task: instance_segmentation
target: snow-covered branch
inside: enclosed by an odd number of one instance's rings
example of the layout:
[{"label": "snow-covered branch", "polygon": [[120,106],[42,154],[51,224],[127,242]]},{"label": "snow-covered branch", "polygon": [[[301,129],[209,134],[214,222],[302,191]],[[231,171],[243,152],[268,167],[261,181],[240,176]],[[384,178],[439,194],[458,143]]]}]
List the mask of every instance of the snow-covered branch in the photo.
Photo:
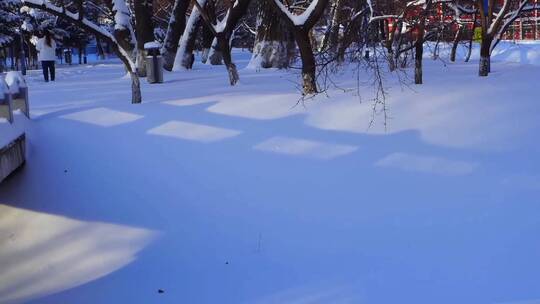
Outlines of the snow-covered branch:
[{"label": "snow-covered branch", "polygon": [[290,23],[291,23],[295,26],[300,26],[310,28],[317,22],[319,13],[317,12],[325,9],[324,8],[328,1],[322,0],[312,0],[310,4],[301,14],[297,15],[292,13],[289,8],[284,5],[280,0],[273,0],[275,4],[281,12],[283,16],[286,16]]},{"label": "snow-covered branch", "polygon": [[[505,14],[504,23],[500,27],[496,29],[497,31],[494,36],[494,40],[491,42],[490,53],[494,49],[499,42],[502,36],[513,22],[522,14],[524,10],[528,5],[529,0],[521,0],[517,8],[514,10]],[[491,24],[490,31],[495,25],[496,24]],[[502,11],[497,18],[503,15]],[[506,0],[504,1],[510,1]]]},{"label": "snow-covered branch", "polygon": [[40,9],[49,13],[56,16],[67,19],[72,22],[79,23],[85,27],[88,31],[94,34],[101,36],[106,39],[116,43],[116,39],[110,32],[91,21],[86,18],[79,19],[79,13],[73,13],[65,9],[65,7],[60,7],[53,4],[46,0],[22,0],[23,4],[29,7]]}]

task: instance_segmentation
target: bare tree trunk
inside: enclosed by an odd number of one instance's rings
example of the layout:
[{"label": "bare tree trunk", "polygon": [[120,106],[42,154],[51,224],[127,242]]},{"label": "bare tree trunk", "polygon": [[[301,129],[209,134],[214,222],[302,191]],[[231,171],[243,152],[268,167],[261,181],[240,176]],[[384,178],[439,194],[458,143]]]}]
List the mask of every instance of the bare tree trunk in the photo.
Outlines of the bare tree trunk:
[{"label": "bare tree trunk", "polygon": [[[193,53],[194,45],[198,28],[200,25],[201,13],[197,7],[193,7],[180,40],[177,52],[176,52],[174,64],[173,69],[190,69],[192,65]],[[204,6],[206,4],[206,0],[200,0],[199,4]]]},{"label": "bare tree trunk", "polygon": [[169,21],[167,30],[162,51],[162,53],[164,60],[164,69],[171,71],[173,68],[176,53],[178,49],[179,40],[181,36],[184,31],[186,24],[186,14],[190,0],[175,0],[173,10]]},{"label": "bare tree trunk", "polygon": [[316,69],[315,60],[309,36],[309,32],[300,27],[296,27],[294,31],[294,36],[299,49],[301,55],[302,67],[303,93],[307,95],[310,94],[314,94],[318,92],[316,82]]},{"label": "bare tree trunk", "polygon": [[10,50],[10,54],[11,62],[10,66],[11,70],[15,70],[17,67],[16,60],[16,56],[15,43],[12,43]]},{"label": "bare tree trunk", "polygon": [[473,20],[471,34],[469,38],[468,45],[468,50],[467,55],[465,59],[465,62],[469,62],[472,52],[472,48],[474,35],[474,31],[476,26],[477,16],[476,12],[473,17]]},{"label": "bare tree trunk", "polygon": [[231,85],[235,85],[238,81],[239,80],[239,76],[237,70],[236,65],[232,62],[231,51],[229,44],[229,40],[225,35],[219,34],[218,34],[216,38],[217,38],[218,44],[219,47],[223,56],[223,60],[228,71],[230,83]]},{"label": "bare tree trunk", "polygon": [[328,26],[322,42],[320,50],[325,50],[330,49],[334,50],[338,48],[338,43],[339,31],[341,20],[341,13],[343,5],[345,1],[343,0],[334,0],[332,7],[331,12],[332,17]]},{"label": "bare tree trunk", "polygon": [[437,33],[437,38],[436,43],[433,50],[432,59],[435,60],[439,58],[439,48],[441,40],[441,33],[439,30]]},{"label": "bare tree trunk", "polygon": [[217,22],[215,3],[214,1],[208,1],[206,7],[206,11],[207,17],[210,23],[204,21],[205,29],[212,33],[212,38],[208,37],[209,41],[209,45],[207,57],[210,61],[210,65],[223,65],[223,55],[218,45],[218,40],[214,33],[214,29],[211,24],[216,24]]},{"label": "bare tree trunk", "polygon": [[119,48],[122,48],[122,44],[118,43],[112,43],[112,48],[115,53],[118,57],[123,63],[127,71],[130,75],[131,80],[132,98],[131,100],[132,104],[138,104],[142,102],[142,98],[139,77],[136,70],[136,67],[132,60],[126,52],[124,48],[124,52]]},{"label": "bare tree trunk", "polygon": [[142,99],[140,85],[140,80],[137,74],[133,72],[129,72],[132,83],[132,102],[133,104],[137,104],[142,102]]},{"label": "bare tree trunk", "polygon": [[99,59],[104,60],[105,58],[104,50],[102,45],[101,42],[100,38],[97,35],[96,37],[96,41],[97,53],[99,57]]},{"label": "bare tree trunk", "polygon": [[31,42],[29,38],[30,37],[25,37],[26,43],[26,44],[28,47],[28,68],[32,69],[32,68],[36,67],[35,63],[35,59],[37,51],[36,51],[35,47]]},{"label": "bare tree trunk", "polygon": [[427,14],[431,7],[432,0],[427,0],[420,17],[418,28],[418,35],[417,39],[415,43],[415,84],[422,84],[423,82],[422,68],[423,52],[423,48],[425,37],[425,26]]},{"label": "bare tree trunk", "polygon": [[423,54],[423,34],[422,32],[422,36],[418,38],[415,44],[415,84],[422,84],[423,82],[422,68]]},{"label": "bare tree trunk", "polygon": [[209,52],[208,58],[211,65],[222,65],[223,63],[223,55],[218,45],[218,41],[216,37],[214,37]]},{"label": "bare tree trunk", "polygon": [[83,44],[81,43],[79,43],[77,47],[78,53],[78,64],[81,65],[83,60],[82,61],[83,53]]},{"label": "bare tree trunk", "polygon": [[153,0],[134,0],[135,21],[135,25],[137,45],[137,72],[140,77],[146,77],[146,52],[144,49],[144,43],[154,41],[154,37],[152,17],[153,11]]},{"label": "bare tree trunk", "polygon": [[192,69],[192,68],[194,61],[194,55],[193,53],[195,48],[196,36],[202,24],[202,20],[200,18],[195,22],[193,30],[187,38],[183,56],[181,64],[184,68],[188,69]]},{"label": "bare tree trunk", "polygon": [[452,47],[450,56],[450,60],[451,62],[455,62],[456,58],[457,46],[458,48],[459,43],[461,40],[462,35],[464,26],[460,23],[459,25],[458,23],[458,28],[455,34]]},{"label": "bare tree trunk", "polygon": [[422,84],[423,82],[422,68],[423,54],[423,49],[425,30],[425,17],[421,17],[419,24],[418,31],[418,36],[415,43],[415,84]]},{"label": "bare tree trunk", "polygon": [[206,63],[208,59],[214,38],[214,36],[212,32],[206,24],[203,24],[202,33],[202,52],[201,61],[202,63]]},{"label": "bare tree trunk", "polygon": [[489,35],[483,35],[482,38],[480,51],[479,72],[479,76],[485,77],[486,75],[487,77],[490,72],[490,50],[492,39]]}]

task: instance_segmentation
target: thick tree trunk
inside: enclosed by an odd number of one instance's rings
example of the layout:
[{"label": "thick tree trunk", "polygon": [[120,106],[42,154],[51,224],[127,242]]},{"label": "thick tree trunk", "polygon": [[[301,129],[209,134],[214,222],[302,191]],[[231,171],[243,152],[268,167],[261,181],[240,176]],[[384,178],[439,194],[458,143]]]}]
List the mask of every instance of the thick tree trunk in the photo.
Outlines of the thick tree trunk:
[{"label": "thick tree trunk", "polygon": [[314,5],[309,12],[303,12],[307,14],[301,25],[290,16],[290,13],[284,12],[276,1],[271,2],[273,7],[289,25],[293,32],[295,40],[298,46],[300,52],[302,64],[302,71],[303,93],[304,95],[317,93],[316,74],[316,64],[310,40],[310,32],[323,13],[328,3],[328,0],[312,0]]},{"label": "thick tree trunk", "polygon": [[231,52],[229,44],[229,40],[224,33],[219,33],[216,38],[218,42],[219,47],[223,56],[223,60],[227,69],[229,76],[230,84],[234,85],[239,81],[239,77],[236,66],[232,61]]},{"label": "thick tree trunk", "polygon": [[118,44],[113,44],[113,50],[118,57],[123,63],[126,70],[129,73],[131,81],[132,96],[131,100],[132,104],[138,104],[142,102],[142,97],[140,85],[140,80],[136,70],[135,64],[127,57],[127,53],[121,50]]},{"label": "thick tree trunk", "polygon": [[105,59],[105,55],[103,47],[101,43],[100,37],[96,36],[96,42],[97,52],[99,59],[103,60]]},{"label": "thick tree trunk", "polygon": [[202,63],[206,63],[208,59],[214,38],[214,36],[208,25],[204,24],[203,23],[202,34],[202,44],[201,42],[202,48],[202,52],[201,61]]},{"label": "thick tree trunk", "polygon": [[255,68],[277,68],[282,69],[288,67],[295,50],[294,39],[290,32],[285,29],[282,21],[274,10],[268,10],[270,3],[267,2],[272,0],[262,0],[259,4],[258,9],[257,22],[258,26],[251,60],[250,67]]},{"label": "thick tree trunk", "polygon": [[136,35],[137,45],[137,72],[140,77],[146,77],[146,52],[144,49],[144,44],[148,42],[154,41],[154,32],[152,19],[153,9],[153,0],[134,0],[135,24]]},{"label": "thick tree trunk", "polygon": [[113,44],[112,46],[114,52],[122,62],[127,72],[129,73],[131,81],[132,98],[131,100],[132,104],[138,104],[142,102],[142,97],[139,77],[136,70],[136,67],[131,58],[128,58],[128,52],[123,49],[119,49],[122,47],[118,44]]},{"label": "thick tree trunk", "polygon": [[295,27],[294,32],[294,36],[300,52],[302,64],[302,70],[303,92],[306,95],[310,94],[314,94],[318,92],[316,82],[316,67],[315,60],[309,36],[309,32],[305,30],[301,27]]},{"label": "thick tree trunk", "polygon": [[219,50],[218,42],[217,38],[214,37],[211,46],[209,50],[208,58],[211,65],[222,65],[223,63],[223,55],[220,49]]},{"label": "thick tree trunk", "polygon": [[140,49],[138,48],[137,50],[136,57],[137,73],[139,77],[146,77],[146,53],[144,49]]},{"label": "thick tree trunk", "polygon": [[78,63],[79,65],[82,64],[82,49],[84,49],[80,46],[79,45],[78,52]]},{"label": "thick tree trunk", "polygon": [[162,52],[164,63],[163,67],[170,72],[173,68],[175,57],[178,47],[179,41],[181,36],[184,31],[186,24],[186,14],[190,0],[175,0],[173,10],[171,16],[169,20],[168,27],[164,41]]},{"label": "thick tree trunk", "polygon": [[200,18],[195,22],[193,31],[190,34],[187,38],[184,48],[183,56],[181,60],[181,66],[185,68],[186,69],[192,69],[192,68],[194,61],[194,53],[193,53],[195,49],[196,35],[199,31],[200,28],[202,24],[202,20]]},{"label": "thick tree trunk", "polygon": [[137,104],[142,102],[142,99],[140,85],[140,80],[137,74],[133,72],[129,72],[132,83],[132,102],[133,104]]},{"label": "thick tree trunk", "polygon": [[415,49],[415,84],[422,84],[423,82],[422,68],[423,52],[423,38],[419,38],[416,42]]},{"label": "thick tree trunk", "polygon": [[207,1],[205,8],[206,17],[208,20],[203,21],[203,28],[202,32],[203,38],[203,48],[202,63],[208,63],[212,65],[219,65],[223,64],[223,59],[221,51],[219,50],[217,38],[215,36],[215,30],[212,25],[217,23],[215,1]]},{"label": "thick tree trunk", "polygon": [[415,84],[423,84],[423,72],[422,67],[423,53],[423,49],[425,38],[425,28],[426,18],[429,10],[431,6],[432,0],[427,0],[422,12],[420,16],[418,27],[418,36],[415,43]]},{"label": "thick tree trunk", "polygon": [[481,43],[480,53],[479,70],[479,76],[485,77],[486,75],[487,77],[490,72],[490,50],[492,38],[491,37],[487,35],[483,35]]},{"label": "thick tree trunk", "polygon": [[450,57],[450,61],[455,63],[456,57],[457,48],[461,39],[464,26],[461,24],[459,24],[453,42]]},{"label": "thick tree trunk", "polygon": [[490,57],[489,55],[485,56],[480,55],[479,68],[479,76],[488,76],[490,68]]},{"label": "thick tree trunk", "polygon": [[[196,37],[196,35],[201,24],[201,13],[195,6],[191,12],[186,24],[185,28],[180,40],[178,49],[176,53],[173,69],[177,70],[186,69],[191,69],[193,62],[194,57],[193,53]],[[199,3],[204,6],[207,0],[199,0]]]},{"label": "thick tree trunk", "polygon": [[425,26],[423,21],[421,21],[418,30],[418,36],[415,43],[415,84],[422,84],[423,82],[422,68],[423,54],[423,49],[425,30]]},{"label": "thick tree trunk", "polygon": [[15,44],[14,42],[11,46],[10,51],[10,60],[11,58],[10,68],[11,70],[15,70],[16,66],[16,58],[15,53],[16,55],[15,48]]},{"label": "thick tree trunk", "polygon": [[37,68],[36,60],[35,60],[37,56],[37,50],[36,50],[34,45],[31,42],[29,38],[30,37],[25,37],[26,43],[26,44],[28,47],[28,68],[32,69],[33,68]]}]

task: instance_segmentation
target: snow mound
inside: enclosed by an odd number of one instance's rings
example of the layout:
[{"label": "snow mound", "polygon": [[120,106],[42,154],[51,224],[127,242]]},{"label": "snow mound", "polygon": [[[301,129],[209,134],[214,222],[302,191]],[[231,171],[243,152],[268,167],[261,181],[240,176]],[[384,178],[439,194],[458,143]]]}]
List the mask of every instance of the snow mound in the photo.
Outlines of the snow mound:
[{"label": "snow mound", "polygon": [[531,41],[529,42],[522,42],[516,43],[509,41],[503,41],[493,50],[493,60],[500,61],[524,64],[540,65],[540,42]]}]

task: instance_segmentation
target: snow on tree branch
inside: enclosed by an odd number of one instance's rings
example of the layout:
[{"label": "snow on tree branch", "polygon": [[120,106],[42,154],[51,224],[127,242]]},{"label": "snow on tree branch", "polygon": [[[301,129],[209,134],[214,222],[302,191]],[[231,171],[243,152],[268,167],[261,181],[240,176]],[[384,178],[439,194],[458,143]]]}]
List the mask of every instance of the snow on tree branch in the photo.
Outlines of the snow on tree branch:
[{"label": "snow on tree branch", "polygon": [[318,20],[314,20],[313,16],[316,9],[319,9],[327,3],[325,1],[317,0],[313,0],[310,4],[305,11],[298,15],[292,13],[281,1],[277,0],[273,0],[277,7],[279,8],[283,15],[287,16],[288,19],[296,26],[304,26],[311,27]]},{"label": "snow on tree branch", "polygon": [[79,13],[73,13],[65,9],[65,7],[60,7],[53,4],[46,0],[22,0],[23,4],[27,6],[32,7],[46,11],[52,14],[57,16],[66,18],[72,21],[80,21],[93,32],[105,37],[113,41],[116,41],[115,37],[109,32],[103,28],[89,20],[85,18],[79,20]]},{"label": "snow on tree branch", "polygon": [[114,16],[115,24],[115,28],[118,29],[129,29],[131,28],[130,17],[130,12],[124,0],[112,0],[112,5],[113,3],[112,9]]}]

